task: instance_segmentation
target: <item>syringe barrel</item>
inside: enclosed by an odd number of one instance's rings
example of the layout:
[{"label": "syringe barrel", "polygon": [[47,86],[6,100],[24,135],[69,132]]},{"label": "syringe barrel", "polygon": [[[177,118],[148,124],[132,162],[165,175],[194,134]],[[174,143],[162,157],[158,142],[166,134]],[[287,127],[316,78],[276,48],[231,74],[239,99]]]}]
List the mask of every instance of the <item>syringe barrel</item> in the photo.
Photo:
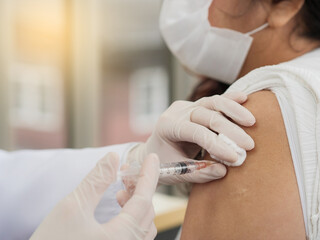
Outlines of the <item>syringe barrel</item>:
[{"label": "syringe barrel", "polygon": [[[186,161],[184,162],[178,162],[164,163],[160,164],[160,177],[166,177],[172,175],[181,175],[194,172],[194,171],[202,169],[208,166],[209,165],[213,164],[212,162],[208,163],[208,161]],[[134,178],[132,177],[138,178],[140,171],[141,166],[137,166],[129,168],[123,171],[119,171],[117,174],[118,180],[122,180],[124,178]]]},{"label": "syringe barrel", "polygon": [[160,176],[169,175],[181,175],[193,172],[194,171],[197,169],[197,166],[195,162],[191,162],[183,162],[169,163],[165,163],[160,165]]}]

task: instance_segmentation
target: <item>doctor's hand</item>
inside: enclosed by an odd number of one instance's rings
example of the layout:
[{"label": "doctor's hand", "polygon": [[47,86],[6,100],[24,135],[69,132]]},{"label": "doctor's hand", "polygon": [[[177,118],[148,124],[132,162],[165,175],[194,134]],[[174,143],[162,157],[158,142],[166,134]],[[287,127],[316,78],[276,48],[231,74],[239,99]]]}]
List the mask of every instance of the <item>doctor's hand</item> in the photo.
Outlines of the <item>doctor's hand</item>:
[{"label": "doctor's hand", "polygon": [[111,153],[99,161],[96,166],[73,192],[60,202],[44,220],[32,236],[31,239],[61,240],[68,239],[87,240],[91,239],[100,240],[113,239],[122,240],[145,240],[154,239],[156,235],[156,229],[153,220],[155,215],[151,200],[157,185],[159,174],[159,158],[154,154],[149,155],[143,163],[137,185],[133,196],[127,197],[118,197],[119,201],[123,208],[120,214],[107,223],[103,224],[98,223],[94,217],[94,211],[102,196],[110,184],[116,180],[116,173],[118,169],[119,162],[117,154]]},{"label": "doctor's hand", "polygon": [[[130,151],[128,155],[128,163],[140,161],[148,154],[152,152],[158,154],[161,163],[185,161],[192,161],[203,147],[214,159],[218,159],[225,162],[233,163],[238,160],[238,156],[235,150],[223,141],[218,134],[222,134],[232,140],[240,147],[246,150],[250,150],[254,148],[254,140],[241,128],[237,124],[248,127],[254,125],[255,119],[253,115],[245,108],[241,106],[247,99],[247,95],[239,92],[236,92],[223,95],[217,95],[200,99],[195,102],[181,101],[174,102],[161,116],[151,136],[146,143],[142,143]],[[226,173],[226,167],[222,164],[218,163],[209,167],[193,173],[180,176],[174,176],[159,181],[160,183],[169,184],[173,184],[181,182],[202,183],[210,181],[224,177]]]}]

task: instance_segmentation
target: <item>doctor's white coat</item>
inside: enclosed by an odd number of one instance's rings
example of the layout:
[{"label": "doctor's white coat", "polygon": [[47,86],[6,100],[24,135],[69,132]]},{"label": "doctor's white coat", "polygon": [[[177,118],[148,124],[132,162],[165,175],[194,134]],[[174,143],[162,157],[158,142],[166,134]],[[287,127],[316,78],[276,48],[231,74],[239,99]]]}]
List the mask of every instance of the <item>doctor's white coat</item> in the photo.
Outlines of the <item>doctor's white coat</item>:
[{"label": "doctor's white coat", "polygon": [[[0,151],[0,240],[28,239],[47,214],[51,211],[56,204],[68,194],[74,190],[81,181],[104,155],[109,152],[117,152],[120,156],[120,165],[123,164],[127,153],[136,143],[130,143],[129,144],[117,145],[100,148],[82,149],[74,150],[70,149],[52,150],[39,150],[37,151],[27,150],[12,152]],[[100,222],[106,222],[119,213],[120,209],[115,197],[116,192],[123,188],[122,183],[118,182],[110,186],[97,208],[95,213],[96,219]]]}]

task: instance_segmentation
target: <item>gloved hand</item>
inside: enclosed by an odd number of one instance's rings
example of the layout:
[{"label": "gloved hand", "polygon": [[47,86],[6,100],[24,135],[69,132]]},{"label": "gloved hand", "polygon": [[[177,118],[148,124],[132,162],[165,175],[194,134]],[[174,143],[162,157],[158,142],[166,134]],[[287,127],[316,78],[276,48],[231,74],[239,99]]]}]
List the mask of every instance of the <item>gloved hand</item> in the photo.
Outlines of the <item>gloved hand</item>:
[{"label": "gloved hand", "polygon": [[115,181],[119,163],[117,154],[108,154],[106,157],[99,161],[95,167],[75,190],[59,203],[41,224],[30,239],[62,240],[67,239],[87,240],[92,239],[99,240],[114,239],[121,240],[154,239],[156,233],[156,229],[153,220],[155,215],[151,200],[156,188],[159,175],[159,162],[158,157],[154,154],[147,157],[143,164],[136,188],[132,197],[127,196],[119,197],[119,201],[123,208],[120,214],[107,223],[103,224],[99,224],[94,217],[94,211],[103,194],[110,184]]},{"label": "gloved hand", "polygon": [[[247,100],[247,94],[238,92],[221,95],[217,95],[203,98],[195,102],[183,101],[174,102],[161,116],[152,134],[146,143],[141,143],[129,152],[128,157],[128,164],[134,164],[142,160],[149,153],[155,153],[160,157],[160,163],[186,161],[192,161],[202,148],[206,150],[213,158],[232,163],[238,161],[238,156],[234,149],[225,143],[217,134],[221,133],[233,141],[240,147],[246,150],[251,150],[254,146],[254,142],[250,136],[242,129],[237,124],[244,126],[252,126],[255,122],[254,116],[245,108],[240,105]],[[226,169],[223,164],[217,163],[205,169],[192,173],[180,176],[174,176],[158,182],[168,184],[173,184],[183,182],[202,183],[223,177],[226,173]]]}]

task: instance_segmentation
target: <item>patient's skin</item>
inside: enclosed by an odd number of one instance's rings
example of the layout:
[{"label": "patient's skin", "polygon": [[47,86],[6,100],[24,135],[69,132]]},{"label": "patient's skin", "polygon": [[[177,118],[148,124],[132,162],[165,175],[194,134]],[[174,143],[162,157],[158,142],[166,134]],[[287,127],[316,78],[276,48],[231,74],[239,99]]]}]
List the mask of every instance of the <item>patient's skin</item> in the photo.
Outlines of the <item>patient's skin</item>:
[{"label": "patient's skin", "polygon": [[257,33],[252,35],[254,39],[246,60],[239,75],[240,78],[256,68],[267,65],[272,65],[291,60],[308,52],[319,46],[319,42],[314,40],[307,39],[300,34],[303,29],[298,28],[299,11],[305,0],[285,0],[273,5],[271,0],[213,0],[209,12],[209,21],[212,26],[231,29],[244,33],[250,32],[266,23],[270,24],[267,28]]},{"label": "patient's skin", "polygon": [[282,117],[276,97],[270,91],[262,91],[251,95],[245,105],[256,117],[256,125],[245,130],[252,136],[257,146],[249,153],[245,162],[241,167],[228,169],[227,175],[224,179],[204,184],[194,185],[190,196],[181,239],[200,240],[221,239],[230,240],[235,239],[239,240],[264,239],[281,240],[286,239],[295,240],[306,239],[303,217],[296,179],[285,129]]}]

